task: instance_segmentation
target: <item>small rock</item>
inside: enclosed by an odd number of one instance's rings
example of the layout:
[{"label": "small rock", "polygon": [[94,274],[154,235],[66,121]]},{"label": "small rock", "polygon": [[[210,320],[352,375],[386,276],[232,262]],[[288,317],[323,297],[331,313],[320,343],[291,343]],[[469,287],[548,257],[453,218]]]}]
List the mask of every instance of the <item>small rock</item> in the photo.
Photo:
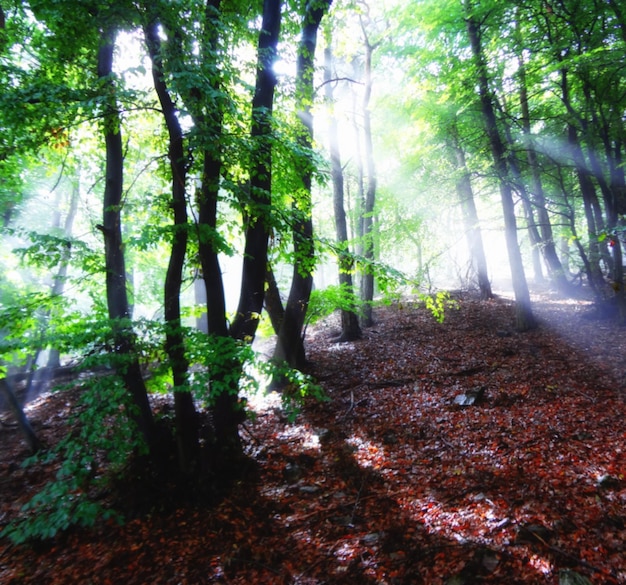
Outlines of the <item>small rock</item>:
[{"label": "small rock", "polygon": [[317,430],[318,437],[320,442],[322,443],[326,443],[330,442],[333,438],[333,432],[329,429],[325,428],[321,428]]},{"label": "small rock", "polygon": [[301,467],[295,463],[290,462],[285,465],[285,467],[283,470],[283,476],[285,480],[291,483],[297,482],[303,476],[303,471]]},{"label": "small rock", "polygon": [[393,445],[398,443],[398,438],[396,433],[392,430],[387,430],[383,435],[382,439],[384,444],[389,445]]},{"label": "small rock", "polygon": [[552,531],[543,525],[527,524],[529,525],[520,526],[518,529],[515,541],[517,543],[532,543],[545,542],[549,541],[552,536]]},{"label": "small rock", "polygon": [[621,485],[621,481],[617,478],[608,474],[605,474],[600,477],[597,482],[597,487],[603,489],[611,490],[615,490],[619,489]]},{"label": "small rock", "polygon": [[381,537],[381,533],[375,532],[374,533],[370,533],[365,535],[361,540],[362,544],[366,546],[372,546],[378,543]]},{"label": "small rock", "polygon": [[482,399],[484,395],[485,391],[485,387],[481,387],[468,390],[463,394],[457,395],[454,400],[454,403],[460,406],[470,406],[478,404]]},{"label": "small rock", "polygon": [[490,551],[486,551],[482,557],[481,564],[484,569],[489,573],[493,573],[499,564],[500,560],[496,552],[488,550]]}]

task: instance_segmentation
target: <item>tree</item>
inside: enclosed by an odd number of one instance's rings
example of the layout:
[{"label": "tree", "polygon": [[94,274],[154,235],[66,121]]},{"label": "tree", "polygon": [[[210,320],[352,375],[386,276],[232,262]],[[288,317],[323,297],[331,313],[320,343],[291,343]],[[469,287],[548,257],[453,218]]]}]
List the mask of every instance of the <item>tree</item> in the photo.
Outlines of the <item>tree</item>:
[{"label": "tree", "polygon": [[119,361],[117,368],[136,407],[133,416],[140,431],[151,449],[155,447],[154,423],[146,389],[134,346],[134,333],[128,322],[130,316],[126,280],[126,273],[121,224],[121,212],[123,196],[123,174],[124,160],[121,130],[121,116],[117,102],[115,82],[113,76],[113,56],[115,35],[117,31],[115,24],[108,24],[101,34],[97,65],[99,82],[103,91],[103,107],[105,112],[102,123],[106,154],[105,184],[103,200],[103,221],[100,227],[104,239],[106,296],[109,315],[112,323],[114,343],[114,349]]},{"label": "tree", "polygon": [[493,99],[489,86],[489,81],[480,36],[480,27],[477,16],[473,12],[472,6],[468,0],[465,4],[465,20],[471,47],[475,60],[479,95],[485,127],[491,147],[494,167],[498,177],[505,225],[505,235],[510,264],[516,303],[516,326],[519,331],[524,331],[534,328],[536,324],[531,308],[530,297],[519,246],[517,239],[517,224],[511,185],[511,179],[505,145],[499,131]]},{"label": "tree", "polygon": [[155,87],[169,136],[168,156],[170,161],[172,188],[171,206],[173,211],[173,228],[170,258],[164,284],[164,313],[166,324],[166,337],[165,346],[172,370],[174,389],[174,398],[179,465],[182,471],[188,473],[197,465],[198,451],[198,424],[197,415],[188,379],[189,362],[185,353],[185,344],[182,329],[180,298],[189,231],[187,208],[188,204],[186,190],[189,161],[184,149],[184,134],[164,76],[161,44],[157,20],[152,20],[143,28],[148,50],[152,63],[152,73]]},{"label": "tree", "polygon": [[[311,202],[311,191],[313,170],[312,161],[308,160],[301,166],[301,187],[298,194],[294,199],[292,208],[294,264],[291,286],[273,358],[278,362],[286,362],[289,366],[299,369],[304,368],[306,361],[302,334],[313,281],[312,274],[315,258]],[[313,126],[312,109],[314,90],[314,62],[318,31],[322,19],[331,4],[330,0],[307,0],[302,19],[302,28],[297,57],[296,90],[296,101],[297,115],[301,125],[298,136],[299,145],[306,153],[311,151],[313,136]]]},{"label": "tree", "polygon": [[[354,260],[349,248],[349,242],[345,207],[344,202],[344,179],[338,135],[337,120],[334,112],[333,101],[333,87],[334,81],[332,75],[333,58],[331,30],[328,26],[326,36],[326,45],[324,51],[324,79],[329,121],[329,151],[331,167],[331,176],[333,188],[333,204],[336,235],[339,276],[339,285],[345,294],[347,299],[354,298],[352,274],[354,270]],[[338,341],[352,341],[361,337],[361,332],[357,312],[345,307],[341,309],[341,321],[342,331]]]},{"label": "tree", "polygon": [[452,162],[457,174],[455,185],[462,211],[466,237],[471,260],[475,271],[481,296],[484,299],[491,299],[493,295],[489,279],[478,215],[475,203],[470,174],[467,168],[465,153],[458,141],[458,135],[453,127],[450,132],[450,143]]},{"label": "tree", "polygon": [[[372,306],[374,295],[374,276],[371,266],[375,258],[375,236],[374,219],[377,184],[377,178],[374,154],[370,106],[370,102],[373,83],[372,72],[372,56],[380,42],[372,42],[366,25],[370,23],[369,14],[360,15],[360,21],[364,50],[364,90],[362,102],[363,128],[365,174],[366,186],[363,198],[362,209],[360,220],[361,224],[360,232],[363,239],[363,253],[365,265],[361,278],[361,299],[364,303],[362,321],[364,326],[369,327],[373,325]],[[365,6],[368,12],[369,7]]]}]

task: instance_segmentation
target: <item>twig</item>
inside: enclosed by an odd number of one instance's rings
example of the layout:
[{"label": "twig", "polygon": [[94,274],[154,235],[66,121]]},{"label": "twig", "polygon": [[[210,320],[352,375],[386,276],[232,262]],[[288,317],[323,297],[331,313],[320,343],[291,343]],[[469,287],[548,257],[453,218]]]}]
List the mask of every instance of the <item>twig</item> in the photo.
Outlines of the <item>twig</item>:
[{"label": "twig", "polygon": [[548,549],[554,553],[561,555],[583,567],[593,571],[602,575],[606,578],[610,579],[612,583],[618,584],[621,582],[612,574],[605,570],[591,564],[577,556],[551,545],[543,538],[535,532],[530,531],[529,533]]},{"label": "twig", "polygon": [[350,525],[354,525],[354,520],[356,513],[356,511],[360,501],[360,497],[364,486],[365,481],[364,477],[361,482],[361,484],[357,493],[356,498],[350,519]]}]

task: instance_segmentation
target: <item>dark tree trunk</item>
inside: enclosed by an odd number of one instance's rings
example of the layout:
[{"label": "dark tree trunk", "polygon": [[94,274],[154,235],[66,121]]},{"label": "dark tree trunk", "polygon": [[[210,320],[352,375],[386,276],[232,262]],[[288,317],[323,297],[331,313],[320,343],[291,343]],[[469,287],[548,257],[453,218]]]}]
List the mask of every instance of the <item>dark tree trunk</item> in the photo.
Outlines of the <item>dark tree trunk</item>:
[{"label": "dark tree trunk", "polygon": [[102,35],[98,58],[98,74],[109,93],[103,120],[106,154],[105,185],[103,203],[103,223],[100,227],[104,237],[106,292],[108,311],[112,324],[115,343],[115,351],[120,358],[116,364],[116,369],[123,380],[136,408],[133,417],[149,448],[154,449],[154,423],[146,389],[135,349],[135,338],[129,320],[129,306],[126,285],[126,276],[124,252],[121,227],[121,217],[123,186],[123,152],[121,130],[121,118],[115,95],[116,89],[112,76],[113,51],[116,31],[108,28]]},{"label": "dark tree trunk", "polygon": [[[206,317],[208,334],[218,336],[228,336],[228,327],[226,315],[226,305],[222,275],[219,259],[219,237],[217,233],[217,212],[222,164],[222,135],[223,113],[219,99],[205,100],[199,90],[192,90],[185,100],[198,132],[204,137],[200,186],[196,193],[198,254],[204,286],[207,312]],[[201,51],[204,66],[207,70],[206,78],[210,86],[208,91],[214,96],[221,96],[223,92],[219,68],[219,32],[221,25],[221,0],[207,0],[205,12],[204,27]],[[211,105],[210,109],[206,107],[207,100]]]},{"label": "dark tree trunk", "polygon": [[254,338],[263,306],[271,212],[272,166],[272,116],[276,78],[273,68],[277,55],[277,48],[281,23],[281,0],[265,0],[263,8],[263,20],[258,42],[258,61],[255,92],[252,103],[252,116],[251,135],[254,145],[250,175],[250,210],[245,218],[247,222],[240,297],[236,315],[230,330],[231,336],[236,339],[250,341]]},{"label": "dark tree trunk", "polygon": [[[515,153],[510,152],[508,159],[508,163],[512,180],[515,185],[515,189],[519,196],[523,206],[526,219],[527,229],[531,246],[531,252],[535,282],[540,283],[544,281],[541,259],[542,239],[540,235],[535,216],[535,209],[526,188]],[[504,130],[510,147],[514,144],[510,131],[510,127],[507,125]]]},{"label": "dark tree trunk", "polygon": [[494,103],[489,87],[487,72],[481,45],[479,28],[473,16],[469,15],[469,9],[466,24],[469,38],[476,65],[480,100],[483,117],[491,148],[495,169],[498,177],[505,225],[505,237],[511,270],[512,280],[516,304],[516,328],[520,331],[525,331],[536,327],[536,322],[531,307],[530,296],[517,237],[517,223],[508,167],[506,150],[497,125]]},{"label": "dark tree trunk", "polygon": [[[223,112],[221,107],[206,109],[202,95],[189,95],[189,105],[194,122],[205,139],[201,184],[197,194],[198,222],[198,251],[206,293],[208,333],[211,337],[230,337],[226,313],[226,302],[219,256],[219,237],[217,231],[217,211],[222,163],[221,143],[223,130]],[[221,392],[214,400],[211,410],[215,437],[215,462],[221,469],[236,467],[242,453],[242,447],[237,427],[241,421],[240,412],[237,406],[237,382],[235,382],[231,392]],[[212,73],[206,77],[211,85],[210,92],[219,97],[223,92],[219,67],[219,40],[221,0],[209,0],[206,6],[202,52],[205,66]],[[220,363],[219,373],[215,367],[210,372],[213,387],[217,387],[224,383],[224,369]],[[232,363],[232,368],[238,368],[237,363]]]},{"label": "dark tree trunk", "polygon": [[[303,337],[304,324],[313,282],[312,273],[315,255],[311,211],[312,161],[307,161],[301,170],[302,191],[293,207],[293,226],[294,268],[289,296],[286,305],[285,312],[273,358],[279,362],[285,362],[292,367],[302,369],[306,364]],[[307,0],[305,8],[297,60],[296,87],[296,97],[298,104],[298,116],[302,125],[299,137],[300,146],[306,152],[311,151],[313,136],[313,123],[311,109],[314,91],[313,85],[314,61],[319,25],[330,4],[330,0]]]},{"label": "dark tree trunk", "polygon": [[[332,69],[333,57],[329,38],[324,52],[325,58],[324,78],[326,85],[326,97],[329,108],[329,148],[331,164],[331,174],[333,186],[333,203],[338,253],[339,285],[348,296],[353,297],[354,293],[352,275],[354,268],[353,256],[350,252],[345,208],[344,203],[344,180],[338,136],[338,123],[334,114],[333,101]],[[341,319],[342,331],[338,341],[351,341],[361,338],[361,331],[357,312],[346,309],[341,309]]]},{"label": "dark tree trunk", "polygon": [[181,327],[180,295],[188,240],[188,222],[186,188],[188,161],[184,151],[184,137],[175,106],[172,100],[164,77],[158,23],[154,22],[145,28],[145,37],[152,64],[153,82],[161,107],[169,137],[169,146],[168,153],[172,178],[172,206],[174,223],[170,256],[164,284],[164,315],[166,323],[166,337],[165,348],[169,358],[174,384],[175,433],[178,450],[179,468],[185,473],[191,473],[196,466],[199,450],[197,414],[188,381],[188,373],[189,363],[186,356],[184,338]]},{"label": "dark tree trunk", "polygon": [[474,198],[470,175],[466,163],[465,153],[459,144],[456,135],[452,135],[453,163],[456,168],[458,175],[456,182],[456,189],[462,211],[467,242],[472,264],[475,271],[481,298],[485,300],[494,297],[489,280],[487,266],[479,220]]},{"label": "dark tree trunk", "polygon": [[587,278],[592,289],[602,298],[605,283],[600,266],[600,261],[603,256],[602,245],[599,239],[599,234],[605,230],[602,214],[594,185],[587,170],[582,151],[580,147],[576,130],[573,126],[569,124],[568,131],[568,140],[574,161],[576,174],[581,192],[587,225],[587,231],[589,242],[588,246],[589,250],[588,256],[589,264],[587,271]]},{"label": "dark tree trunk", "polygon": [[4,395],[6,401],[27,444],[29,449],[33,454],[39,451],[42,447],[41,443],[34,431],[24,411],[13,390],[6,379],[0,379],[0,390]]},{"label": "dark tree trunk", "polygon": [[[603,299],[605,284],[600,265],[601,258],[610,264],[611,260],[604,245],[599,241],[599,234],[605,230],[603,218],[595,187],[588,170],[576,127],[570,122],[567,127],[568,133],[568,145],[570,149],[583,200],[589,241],[589,248],[587,272],[587,276],[590,286],[595,292],[597,299]],[[579,119],[572,105],[570,98],[568,71],[566,67],[562,67],[560,71],[561,77],[561,84],[562,100],[572,119]],[[557,54],[557,59],[562,58]]]},{"label": "dark tree trunk", "polygon": [[[250,175],[250,210],[245,219],[247,223],[240,296],[236,315],[228,333],[233,339],[250,342],[254,339],[263,305],[268,243],[270,227],[272,174],[271,169],[271,148],[272,112],[276,82],[273,66],[276,58],[281,19],[281,0],[265,0],[263,6],[263,19],[259,36],[256,86],[252,104],[252,124],[251,135],[256,145]],[[235,463],[242,454],[239,426],[243,419],[237,390],[235,386],[231,392],[221,392],[215,399],[213,410],[215,437],[220,457],[225,464]],[[206,211],[210,213],[210,226],[214,233],[215,228],[217,193],[216,189],[211,195]],[[217,260],[216,254],[209,267],[212,274],[216,278]],[[242,366],[234,358],[230,368],[239,372]],[[221,330],[218,334],[223,336],[224,323],[216,323]],[[209,314],[209,331],[211,331],[212,319]],[[209,289],[207,287],[207,297],[210,303]],[[223,291],[218,302],[224,300]]]},{"label": "dark tree trunk", "polygon": [[269,316],[275,334],[278,335],[284,319],[285,310],[282,301],[281,296],[272,266],[268,264],[266,275],[266,279],[267,289],[265,293],[264,302],[265,308]]},{"label": "dark tree trunk", "polygon": [[[624,271],[622,263],[622,243],[619,235],[621,218],[625,213],[626,193],[623,171],[620,162],[619,148],[616,153],[612,147],[609,129],[602,122],[594,108],[590,107],[591,119],[594,131],[600,134],[604,147],[609,176],[607,181],[603,167],[594,148],[588,143],[587,148],[587,154],[593,175],[599,185],[603,195],[606,217],[606,227],[610,236],[609,240],[612,254],[612,287],[618,310],[618,317],[621,322],[626,321],[626,295],[624,289]],[[583,90],[587,103],[592,104],[593,100],[592,95],[593,91],[586,79],[583,85]],[[589,129],[586,119],[583,123],[583,129],[588,133]],[[623,117],[620,112],[619,118]]]}]

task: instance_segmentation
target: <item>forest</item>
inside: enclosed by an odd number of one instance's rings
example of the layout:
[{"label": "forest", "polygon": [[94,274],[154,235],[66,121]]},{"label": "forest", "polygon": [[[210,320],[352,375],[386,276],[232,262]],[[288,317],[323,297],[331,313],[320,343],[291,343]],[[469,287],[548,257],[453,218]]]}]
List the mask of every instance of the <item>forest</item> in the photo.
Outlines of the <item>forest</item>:
[{"label": "forest", "polygon": [[0,583],[130,583],[327,584],[626,583],[626,431],[624,417],[626,186],[626,8],[620,0],[287,0],[0,0]]}]

